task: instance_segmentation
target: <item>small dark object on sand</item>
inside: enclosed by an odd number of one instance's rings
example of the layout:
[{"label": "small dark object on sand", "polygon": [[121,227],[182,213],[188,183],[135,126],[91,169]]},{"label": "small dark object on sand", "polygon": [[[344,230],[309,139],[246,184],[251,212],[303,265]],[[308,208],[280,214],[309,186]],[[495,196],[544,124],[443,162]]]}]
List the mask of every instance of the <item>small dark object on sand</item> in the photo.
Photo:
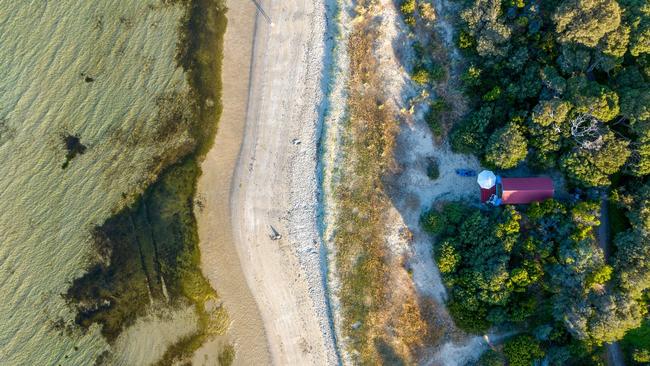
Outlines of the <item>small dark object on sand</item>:
[{"label": "small dark object on sand", "polygon": [[269,225],[271,232],[270,236],[269,234],[270,239],[274,241],[279,240],[282,238],[282,235],[278,233],[276,229],[273,226]]}]

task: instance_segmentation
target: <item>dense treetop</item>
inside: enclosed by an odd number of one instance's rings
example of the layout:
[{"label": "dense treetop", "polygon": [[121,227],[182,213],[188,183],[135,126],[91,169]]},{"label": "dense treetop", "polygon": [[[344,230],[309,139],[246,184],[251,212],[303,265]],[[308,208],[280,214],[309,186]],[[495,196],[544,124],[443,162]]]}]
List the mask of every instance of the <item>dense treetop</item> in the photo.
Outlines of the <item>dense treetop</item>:
[{"label": "dense treetop", "polygon": [[458,36],[458,45],[465,54],[466,66],[462,78],[473,109],[460,124],[456,125],[450,136],[455,151],[479,155],[488,166],[507,169],[524,162],[539,169],[560,168],[576,185],[588,187],[607,186],[611,184],[611,176],[619,173],[642,177],[650,172],[650,6],[646,0],[567,0],[563,1],[475,0],[466,2],[460,14],[461,30]]}]

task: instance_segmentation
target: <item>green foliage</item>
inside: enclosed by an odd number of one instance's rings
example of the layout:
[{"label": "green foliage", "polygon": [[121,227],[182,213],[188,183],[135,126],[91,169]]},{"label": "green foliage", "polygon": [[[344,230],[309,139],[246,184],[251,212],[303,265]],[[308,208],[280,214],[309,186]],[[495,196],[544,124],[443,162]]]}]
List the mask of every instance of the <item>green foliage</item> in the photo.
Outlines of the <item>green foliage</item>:
[{"label": "green foliage", "polygon": [[511,295],[514,289],[525,291],[532,282],[527,269],[514,269],[515,281],[513,282],[509,266],[511,252],[519,237],[521,215],[511,206],[495,215],[484,215],[479,212],[472,212],[471,208],[457,204],[446,204],[441,210],[429,212],[425,217],[425,228],[437,234],[441,243],[436,249],[434,254],[445,283],[452,288],[452,302],[449,306],[451,313],[459,327],[470,332],[480,332],[489,328],[492,323],[505,321],[510,315],[498,311],[511,302]]},{"label": "green foliage", "polygon": [[602,186],[606,186],[610,184],[609,176],[615,173],[621,169],[627,160],[631,153],[628,147],[628,142],[618,138],[614,134],[610,132],[601,137],[602,140],[600,148],[596,150],[577,149],[567,154],[562,158],[561,165],[569,177],[579,184],[590,187]]},{"label": "green foliage", "polygon": [[617,250],[614,264],[616,269],[616,274],[621,286],[633,295],[631,296],[640,297],[643,292],[650,287],[650,264],[647,260],[650,256],[650,248],[647,244],[650,238],[642,232],[637,230],[628,230],[616,236],[615,243]]},{"label": "green foliage", "polygon": [[506,342],[503,349],[504,354],[510,366],[528,366],[532,365],[534,360],[544,358],[545,353],[535,339],[528,335],[521,335],[513,338]]},{"label": "green foliage", "polygon": [[572,107],[570,103],[557,99],[550,100],[541,100],[533,110],[533,113],[531,117],[532,121],[540,126],[547,127],[553,124],[561,124],[565,122]]},{"label": "green foliage", "polygon": [[[549,356],[550,364],[599,364],[597,344],[619,339],[644,316],[650,269],[642,262],[650,253],[645,253],[650,229],[650,202],[641,188],[650,172],[650,41],[650,7],[645,0],[564,0],[522,5],[521,1],[467,0],[460,13],[461,25],[457,40],[469,66],[461,76],[470,109],[465,118],[453,126],[449,136],[452,149],[456,152],[478,155],[486,164],[506,169],[524,162],[537,169],[560,168],[573,187],[637,186],[621,196],[630,222],[614,232],[616,248],[606,262],[595,233],[599,225],[599,203],[563,204],[553,200],[529,205],[528,209],[501,209],[476,215],[469,213],[459,225],[446,225],[437,233],[436,261],[443,263],[442,279],[450,289],[451,313],[461,328],[478,330],[489,326],[517,322],[553,325],[553,329],[565,328],[563,335],[546,338],[543,343],[554,351]],[[576,118],[586,115],[596,118],[593,136],[580,136],[576,131]]]},{"label": "green foliage", "polygon": [[458,44],[461,49],[467,49],[475,47],[475,41],[473,37],[467,32],[463,30],[460,33],[458,41]]},{"label": "green foliage", "polygon": [[545,86],[550,90],[556,95],[560,95],[564,93],[566,89],[566,79],[560,75],[556,68],[552,66],[546,66],[541,70],[540,75],[541,79]]},{"label": "green foliage", "polygon": [[613,342],[622,339],[629,330],[639,327],[647,311],[644,306],[637,301],[624,294],[618,294],[608,298],[598,298],[595,305],[592,308],[594,312],[588,320],[588,335],[591,340],[597,344],[601,344],[605,342]]},{"label": "green foliage", "polygon": [[[556,321],[566,326],[567,330],[577,339],[599,344],[619,339],[630,329],[637,327],[645,312],[638,300],[630,296],[630,291],[605,291],[605,284],[611,283],[618,274],[605,262],[594,232],[599,225],[599,204],[595,202],[579,202],[574,205],[567,205],[554,200],[531,204],[527,211],[519,211],[510,205],[492,212],[478,212],[457,204],[448,204],[424,215],[423,225],[431,232],[436,233],[439,244],[435,246],[434,255],[444,282],[450,289],[450,312],[458,326],[469,332],[481,332],[490,327],[510,322],[523,322],[531,319],[548,322]],[[631,267],[639,268],[640,263],[631,263]]]},{"label": "green foliage", "polygon": [[644,130],[640,124],[644,121],[650,120],[650,83],[645,82],[644,78],[640,71],[637,67],[628,67],[621,71],[618,75],[616,79],[618,86],[620,101],[620,105],[621,113],[631,121],[635,127],[638,126],[642,128],[636,128],[636,133],[643,134]]},{"label": "green foliage", "polygon": [[413,27],[415,26],[417,22],[415,17],[413,16],[406,16],[404,19],[405,24],[406,24],[411,27]]},{"label": "green foliage", "polygon": [[486,319],[487,315],[485,309],[477,306],[477,304],[465,302],[462,298],[457,301],[453,300],[447,304],[448,311],[454,320],[455,325],[468,332],[478,334],[486,332],[490,327],[490,322]]},{"label": "green foliage", "polygon": [[439,165],[437,159],[433,158],[429,158],[427,164],[427,175],[429,179],[434,180],[438,179],[440,174],[439,169]]},{"label": "green foliage", "polygon": [[460,224],[463,218],[468,212],[468,208],[459,203],[449,203],[444,205],[441,211],[434,209],[432,209],[423,215],[422,224],[425,230],[430,233],[436,235],[451,232],[456,229],[456,226]]},{"label": "green foliage", "polygon": [[608,88],[601,85],[596,82],[587,80],[585,76],[577,76],[568,80],[568,96],[569,100],[574,106],[575,113],[589,114],[595,117],[602,122],[606,122],[615,118],[620,113],[619,104],[619,98],[617,94]]},{"label": "green foliage", "polygon": [[621,20],[621,10],[618,4],[615,0],[569,0],[561,2],[561,4],[553,15],[553,19],[558,35],[558,41],[564,43],[578,43],[590,47],[595,47],[601,39],[608,33],[613,31],[619,27]]},{"label": "green foliage", "polygon": [[641,363],[650,362],[650,360],[646,360],[646,356],[650,354],[650,320],[645,319],[640,327],[633,329],[627,333],[621,342],[621,347],[623,348],[623,352],[627,355],[631,355],[632,360],[627,360]]},{"label": "green foliage", "polygon": [[410,78],[417,84],[422,86],[427,85],[431,85],[445,77],[445,73],[444,68],[440,65],[436,63],[432,63],[426,66],[422,65],[417,66]]},{"label": "green foliage", "polygon": [[442,114],[450,109],[450,106],[442,99],[437,99],[429,104],[430,106],[425,115],[425,120],[427,124],[431,130],[434,136],[438,137],[442,136],[443,132],[443,128],[441,118]]},{"label": "green foliage", "polygon": [[428,84],[430,80],[430,76],[429,72],[425,69],[424,68],[420,68],[415,70],[411,78],[415,83],[422,86]]},{"label": "green foliage", "polygon": [[501,12],[501,0],[475,0],[471,6],[467,8],[461,13],[461,18],[466,22],[468,35],[476,40],[476,50],[480,56],[503,56],[507,52],[508,46],[507,42],[510,38],[512,32],[510,27],[506,25],[499,16]]},{"label": "green foliage", "polygon": [[488,102],[492,101],[496,101],[501,95],[501,88],[498,86],[496,86],[493,88],[485,94],[484,94],[482,98],[483,100]]},{"label": "green foliage", "polygon": [[528,152],[527,141],[521,132],[519,127],[513,124],[508,125],[495,131],[490,138],[485,153],[485,159],[489,164],[499,168],[506,169],[512,168],[516,166],[526,158]]},{"label": "green foliage", "polygon": [[635,349],[633,355],[633,359],[635,362],[642,363],[650,363],[650,351],[646,349]]},{"label": "green foliage", "polygon": [[455,126],[450,135],[450,142],[453,151],[461,153],[472,154],[480,154],[487,141],[486,130],[489,125],[492,114],[492,109],[488,107],[484,107],[477,111],[471,113],[462,121]]},{"label": "green foliage", "polygon": [[613,270],[612,266],[607,265],[603,265],[594,272],[590,274],[587,278],[586,284],[589,288],[595,285],[599,285],[601,286],[607,283],[611,278]]},{"label": "green foliage", "polygon": [[400,7],[401,12],[405,15],[412,15],[415,11],[417,7],[417,5],[416,0],[403,0]]},{"label": "green foliage", "polygon": [[447,241],[442,243],[439,249],[436,250],[436,260],[439,269],[441,273],[453,273],[455,270],[461,259],[460,255],[451,243]]},{"label": "green foliage", "polygon": [[[650,142],[642,143],[644,136],[650,136],[650,118],[648,110],[650,95],[647,79],[650,74],[650,63],[645,53],[632,54],[632,49],[643,44],[648,26],[648,6],[637,0],[616,1],[612,0],[572,0],[521,7],[521,1],[469,0],[459,15],[464,24],[458,35],[459,46],[464,50],[470,66],[461,77],[471,100],[471,110],[463,121],[455,125],[449,136],[453,151],[478,155],[497,168],[503,165],[495,162],[500,149],[506,146],[496,143],[496,132],[510,124],[513,117],[520,116],[524,121],[517,122],[522,138],[518,147],[526,146],[525,160],[534,168],[547,169],[559,165],[575,183],[586,186],[601,186],[609,184],[609,175],[621,172],[642,176],[650,172]],[[570,122],[579,115],[590,115],[601,121],[601,134],[615,129],[620,138],[605,137],[605,149],[576,150]],[[628,119],[632,128],[606,127],[605,123],[614,126]],[[492,150],[488,145],[492,135],[494,145]],[[633,158],[624,166],[624,162],[631,153]],[[630,152],[624,141],[632,141]]]},{"label": "green foliage", "polygon": [[489,348],[478,360],[478,366],[505,366],[505,362],[502,356],[497,352]]},{"label": "green foliage", "polygon": [[621,25],[615,30],[607,34],[601,39],[598,47],[603,54],[616,58],[622,58],[626,52],[629,43],[630,35],[630,28],[625,25]]},{"label": "green foliage", "polygon": [[618,1],[625,10],[624,17],[624,23],[630,27],[630,39],[629,50],[632,56],[639,56],[644,53],[650,53],[650,8],[644,0],[622,0]]}]

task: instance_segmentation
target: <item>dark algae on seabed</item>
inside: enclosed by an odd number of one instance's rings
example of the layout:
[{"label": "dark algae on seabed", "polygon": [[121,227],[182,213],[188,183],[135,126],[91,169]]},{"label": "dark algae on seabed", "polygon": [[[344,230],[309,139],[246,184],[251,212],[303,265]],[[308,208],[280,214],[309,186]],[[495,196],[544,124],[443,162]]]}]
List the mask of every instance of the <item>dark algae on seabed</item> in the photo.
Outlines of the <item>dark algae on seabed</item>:
[{"label": "dark algae on seabed", "polygon": [[[194,215],[196,182],[201,173],[199,163],[212,144],[221,110],[221,65],[223,36],[226,25],[226,9],[223,0],[166,0],[165,5],[182,4],[187,11],[182,20],[176,58],[178,66],[184,69],[190,86],[187,107],[191,112],[191,119],[182,116],[170,133],[176,134],[179,127],[185,129],[192,138],[189,148],[178,150],[174,157],[159,164],[166,166],[156,181],[127,207],[119,208],[116,214],[92,230],[96,260],[90,265],[86,274],[74,280],[65,297],[77,312],[76,323],[85,330],[94,324],[100,325],[102,334],[111,345],[124,329],[155,308],[193,305],[198,317],[197,331],[182,338],[168,348],[158,364],[164,365],[189,360],[193,353],[210,337],[224,332],[227,325],[227,316],[224,309],[217,306],[217,295],[201,273],[196,219]],[[162,99],[159,103],[177,103]],[[160,110],[171,110],[159,105]],[[162,126],[162,134],[168,129]]]}]

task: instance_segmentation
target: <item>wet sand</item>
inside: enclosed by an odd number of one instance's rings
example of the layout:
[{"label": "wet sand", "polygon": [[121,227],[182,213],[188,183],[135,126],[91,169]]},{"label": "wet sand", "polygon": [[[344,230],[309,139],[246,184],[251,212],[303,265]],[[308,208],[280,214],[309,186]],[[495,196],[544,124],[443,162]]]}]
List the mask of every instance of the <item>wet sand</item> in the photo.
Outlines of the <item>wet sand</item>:
[{"label": "wet sand", "polygon": [[231,326],[225,338],[220,338],[205,344],[195,355],[193,364],[216,364],[215,356],[221,346],[227,342],[231,342],[235,345],[236,353],[235,365],[270,365],[270,356],[261,316],[256,303],[247,284],[240,262],[238,252],[233,240],[230,199],[232,180],[239,154],[245,125],[249,95],[249,74],[253,66],[251,62],[255,31],[256,9],[253,1],[227,0],[228,22],[224,40],[224,56],[222,74],[222,96],[223,110],[213,148],[208,154],[202,164],[203,173],[198,183],[197,198],[204,203],[204,208],[197,213],[203,273],[217,291],[227,310],[231,321]]}]

